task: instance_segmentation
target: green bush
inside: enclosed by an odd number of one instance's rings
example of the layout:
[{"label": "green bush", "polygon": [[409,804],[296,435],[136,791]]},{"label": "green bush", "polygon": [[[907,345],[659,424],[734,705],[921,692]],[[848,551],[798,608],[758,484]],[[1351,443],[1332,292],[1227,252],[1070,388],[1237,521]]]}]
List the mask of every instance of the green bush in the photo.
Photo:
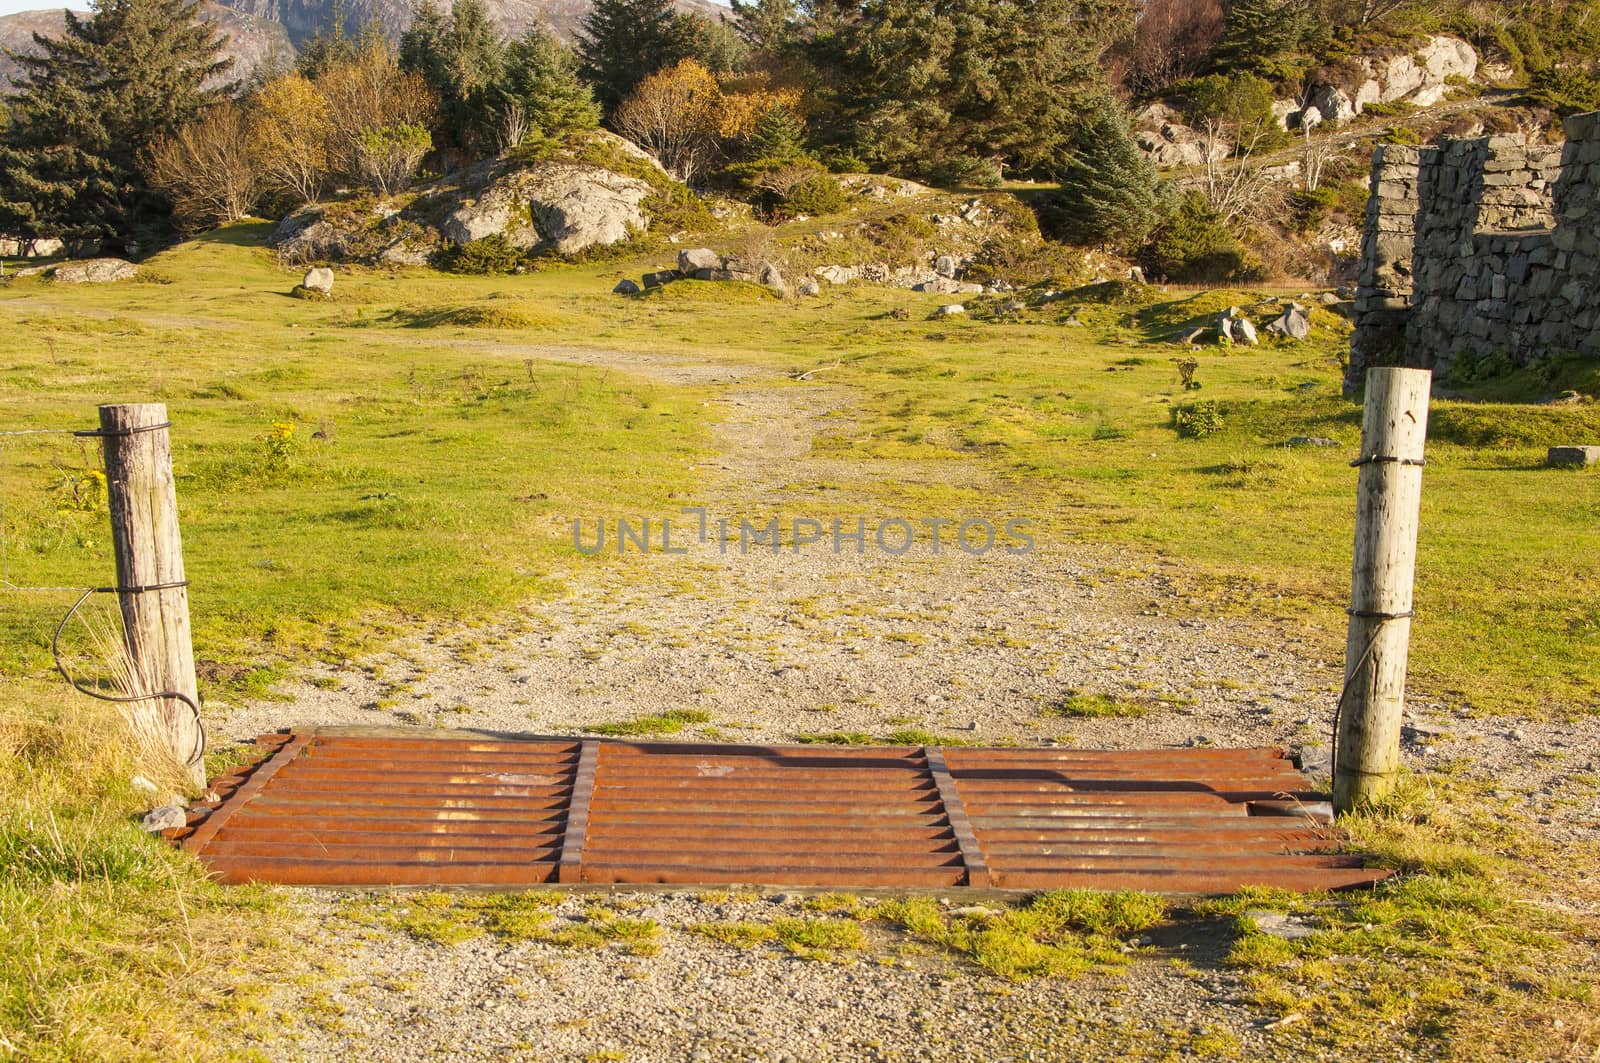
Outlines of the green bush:
[{"label": "green bush", "polygon": [[526,263],[523,251],[513,246],[504,234],[493,234],[486,237],[450,248],[439,255],[439,267],[450,272],[479,275],[511,273]]},{"label": "green bush", "polygon": [[1562,115],[1568,115],[1600,110],[1600,77],[1578,69],[1551,68],[1536,74],[1532,80],[1531,97]]},{"label": "green bush", "polygon": [[1190,193],[1170,220],[1156,230],[1141,256],[1145,268],[1154,276],[1181,283],[1215,284],[1229,282],[1248,282],[1264,279],[1264,271],[1259,263],[1240,246],[1234,235],[1199,193]]},{"label": "green bush", "polygon": [[1201,438],[1222,431],[1225,427],[1225,421],[1216,402],[1205,401],[1184,405],[1174,406],[1172,412],[1172,425],[1180,437],[1189,438]]},{"label": "green bush", "polygon": [[827,173],[819,173],[805,179],[787,196],[781,201],[784,211],[793,214],[821,215],[837,212],[845,206],[847,198],[837,179]]}]

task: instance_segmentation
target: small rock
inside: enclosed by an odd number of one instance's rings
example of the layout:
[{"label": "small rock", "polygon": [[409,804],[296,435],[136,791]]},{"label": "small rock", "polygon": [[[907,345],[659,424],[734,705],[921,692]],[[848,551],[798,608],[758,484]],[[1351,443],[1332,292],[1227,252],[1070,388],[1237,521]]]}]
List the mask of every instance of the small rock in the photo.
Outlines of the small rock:
[{"label": "small rock", "polygon": [[960,304],[947,304],[938,308],[936,312],[937,316],[952,316],[963,315],[966,313],[964,305]]},{"label": "small rock", "polygon": [[1554,446],[1549,448],[1547,454],[1547,465],[1551,467],[1570,467],[1585,468],[1600,464],[1600,446],[1590,445],[1580,446]]},{"label": "small rock", "polygon": [[644,288],[648,289],[663,286],[668,283],[681,279],[685,274],[675,269],[659,270],[644,274],[642,278]]},{"label": "small rock", "polygon": [[302,287],[326,296],[331,294],[334,282],[334,274],[331,269],[324,267],[315,267],[306,271],[302,283]]},{"label": "small rock", "polygon": [[184,827],[187,823],[187,810],[180,805],[170,804],[153,809],[141,819],[141,827],[149,833],[158,833],[164,830]]},{"label": "small rock", "polygon": [[635,295],[641,293],[641,288],[637,283],[630,279],[625,279],[617,283],[612,290],[613,294],[630,295]]},{"label": "small rock", "polygon": [[949,912],[950,916],[987,920],[1000,917],[1003,913],[998,910],[982,905],[973,905],[953,909]]},{"label": "small rock", "polygon": [[132,787],[136,790],[152,794],[156,793],[158,788],[152,781],[141,775],[136,775],[131,778],[130,783]]},{"label": "small rock", "polygon": [[1315,933],[1315,929],[1300,919],[1281,913],[1262,910],[1249,910],[1244,913],[1244,917],[1252,921],[1259,932],[1284,940],[1295,940],[1307,937]]},{"label": "small rock", "polygon": [[955,277],[957,270],[956,260],[951,255],[942,255],[935,258],[933,266],[935,273],[942,277],[951,278]]},{"label": "small rock", "polygon": [[796,284],[796,290],[799,295],[803,297],[810,297],[819,295],[821,291],[821,285],[817,280],[811,277],[804,277]]},{"label": "small rock", "polygon": [[1232,323],[1236,333],[1235,338],[1244,345],[1253,347],[1259,345],[1259,338],[1256,328],[1248,318],[1241,317]]},{"label": "small rock", "polygon": [[1297,341],[1307,339],[1311,329],[1310,320],[1304,309],[1295,304],[1291,303],[1289,308],[1280,317],[1269,324],[1267,329]]},{"label": "small rock", "polygon": [[1293,436],[1284,445],[1288,447],[1315,447],[1322,448],[1339,446],[1337,441],[1324,437],[1316,436]]}]

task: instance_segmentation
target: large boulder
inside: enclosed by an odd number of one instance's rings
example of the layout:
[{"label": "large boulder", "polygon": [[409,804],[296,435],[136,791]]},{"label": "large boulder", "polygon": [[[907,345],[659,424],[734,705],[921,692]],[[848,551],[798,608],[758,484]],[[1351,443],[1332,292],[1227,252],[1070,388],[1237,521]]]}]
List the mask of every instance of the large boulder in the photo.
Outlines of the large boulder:
[{"label": "large boulder", "polygon": [[340,260],[345,258],[350,241],[346,228],[336,224],[328,217],[329,209],[323,205],[313,204],[302,207],[281,220],[269,241],[283,261],[300,263],[323,260]]},{"label": "large boulder", "polygon": [[1323,121],[1335,126],[1344,124],[1352,120],[1360,113],[1352,97],[1343,90],[1328,84],[1314,86],[1309,94],[1307,110],[1315,109]]},{"label": "large boulder", "polygon": [[722,257],[716,252],[708,248],[697,248],[680,251],[678,257],[678,269],[682,274],[691,275],[700,270],[721,269],[723,264]]},{"label": "large boulder", "polygon": [[64,263],[53,270],[50,274],[51,279],[60,283],[105,283],[132,279],[138,272],[138,267],[125,260],[114,258],[98,258],[81,261]]},{"label": "large boulder", "polygon": [[437,230],[449,242],[460,244],[502,234],[513,247],[547,249],[573,255],[592,247],[620,243],[646,228],[649,220],[640,206],[653,190],[647,181],[614,173],[600,166],[578,163],[553,163],[523,167],[498,164],[476,176],[488,177],[475,189],[470,180],[447,202]]}]

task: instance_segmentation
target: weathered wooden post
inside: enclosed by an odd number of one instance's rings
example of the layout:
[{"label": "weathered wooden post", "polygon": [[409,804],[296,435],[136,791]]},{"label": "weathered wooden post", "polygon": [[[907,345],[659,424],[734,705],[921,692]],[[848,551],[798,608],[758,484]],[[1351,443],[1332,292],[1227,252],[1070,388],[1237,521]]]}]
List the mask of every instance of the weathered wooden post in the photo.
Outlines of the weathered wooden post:
[{"label": "weathered wooden post", "polygon": [[1375,368],[1367,372],[1359,483],[1344,691],[1337,725],[1333,788],[1334,808],[1345,813],[1385,796],[1396,784],[1400,759],[1400,734],[1403,709],[1431,372],[1417,369]]},{"label": "weathered wooden post", "polygon": [[103,405],[99,408],[119,600],[132,672],[148,693],[176,692],[190,699],[190,705],[175,697],[163,700],[165,730],[176,761],[186,765],[197,788],[205,785],[202,729],[194,707],[199,704],[166,409],[164,403]]}]

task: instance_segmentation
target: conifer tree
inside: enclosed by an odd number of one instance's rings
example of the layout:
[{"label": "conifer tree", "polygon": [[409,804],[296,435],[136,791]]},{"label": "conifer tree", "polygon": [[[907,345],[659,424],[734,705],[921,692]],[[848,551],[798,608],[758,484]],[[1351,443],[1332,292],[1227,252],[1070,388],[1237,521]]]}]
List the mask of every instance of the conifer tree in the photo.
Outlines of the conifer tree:
[{"label": "conifer tree", "polygon": [[1301,48],[1316,27],[1316,12],[1310,0],[1233,0],[1228,11],[1220,55],[1229,68],[1259,71],[1270,70],[1272,59]]},{"label": "conifer tree", "polygon": [[1066,240],[1080,244],[1132,244],[1138,242],[1162,221],[1167,199],[1153,163],[1137,148],[1124,110],[1109,95],[1095,98],[1073,138],[1070,151],[1059,173],[1060,190],[1046,207],[1045,222]]},{"label": "conifer tree", "polygon": [[104,240],[131,252],[170,231],[170,204],[147,184],[139,165],[141,157],[160,139],[195,121],[226,93],[205,84],[226,72],[230,61],[217,56],[224,39],[197,19],[199,4],[185,0],[97,0],[88,19],[65,11],[65,32],[59,39],[35,35],[37,54],[13,56],[23,69],[18,93],[12,100],[12,122],[0,145],[0,230],[28,238]]},{"label": "conifer tree", "polygon": [[448,16],[431,0],[422,0],[415,10],[413,21],[399,41],[400,69],[420,74],[441,100],[441,145],[468,152],[486,149],[490,136],[491,109],[488,101],[503,72],[507,46],[494,27],[484,0],[456,0]]},{"label": "conifer tree", "polygon": [[747,153],[751,159],[779,161],[806,158],[806,130],[804,121],[788,106],[780,102],[773,105],[759,119],[750,138]]},{"label": "conifer tree", "polygon": [[649,75],[683,57],[670,0],[597,0],[583,21],[577,44],[581,75],[594,86],[596,96],[609,115]]},{"label": "conifer tree", "polygon": [[520,117],[523,128],[520,135],[512,138],[519,143],[529,139],[548,140],[573,132],[596,128],[600,117],[600,109],[590,88],[578,79],[576,58],[571,51],[543,27],[536,27],[508,47],[503,75],[496,89],[498,111],[502,118]]}]

